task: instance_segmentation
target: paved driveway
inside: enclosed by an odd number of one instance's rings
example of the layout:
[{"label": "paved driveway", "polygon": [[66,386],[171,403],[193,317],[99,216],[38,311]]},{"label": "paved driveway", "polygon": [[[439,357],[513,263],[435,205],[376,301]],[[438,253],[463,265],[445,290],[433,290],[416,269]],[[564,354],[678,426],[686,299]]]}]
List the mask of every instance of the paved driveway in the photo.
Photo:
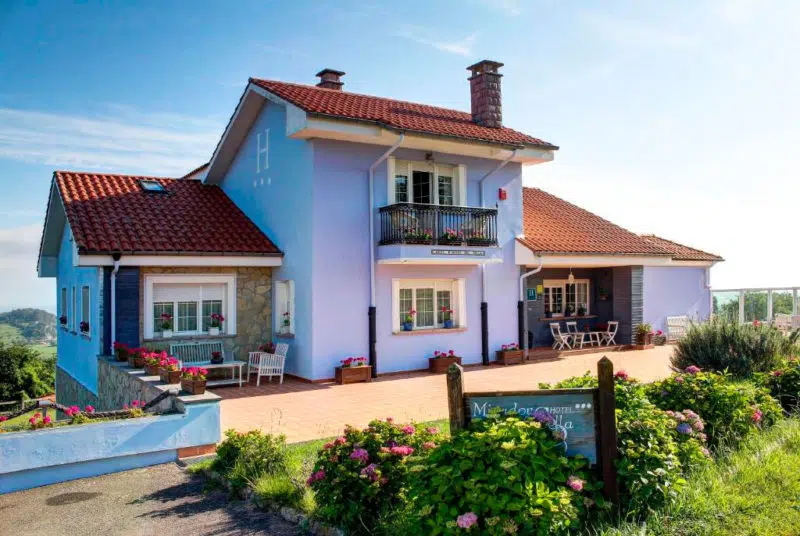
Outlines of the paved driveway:
[{"label": "paved driveway", "polygon": [[[345,385],[325,384],[311,384],[288,378],[282,386],[262,379],[261,387],[255,387],[255,377],[248,386],[214,389],[215,393],[223,397],[221,418],[223,429],[232,428],[243,431],[259,428],[272,433],[285,433],[290,443],[338,435],[345,425],[364,426],[372,419],[392,416],[399,421],[427,421],[448,418],[445,376],[423,372],[384,376],[367,383]],[[515,390],[536,389],[539,382],[555,382],[590,370],[596,375],[596,363],[605,354],[614,362],[615,370],[623,369],[643,381],[650,381],[670,375],[669,358],[673,350],[671,345],[649,350],[583,354],[515,366],[470,367],[466,369],[465,386],[468,391]]]},{"label": "paved driveway", "polygon": [[0,496],[0,536],[103,536],[107,535],[140,536],[208,536],[261,535],[292,536],[302,534],[296,527],[276,516],[248,509],[240,502],[228,502],[226,493],[220,491],[204,492],[205,479],[191,477],[175,464],[166,464],[147,468],[58,484]]}]

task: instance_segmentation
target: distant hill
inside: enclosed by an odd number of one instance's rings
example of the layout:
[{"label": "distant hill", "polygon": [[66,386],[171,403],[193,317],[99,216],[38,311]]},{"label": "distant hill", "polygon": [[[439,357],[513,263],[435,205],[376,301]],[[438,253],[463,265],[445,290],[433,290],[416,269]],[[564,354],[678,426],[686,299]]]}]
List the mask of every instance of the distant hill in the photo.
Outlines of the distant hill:
[{"label": "distant hill", "polygon": [[56,319],[55,315],[44,310],[32,308],[23,308],[0,314],[0,341],[9,342],[15,339],[31,344],[49,344],[56,341]]}]

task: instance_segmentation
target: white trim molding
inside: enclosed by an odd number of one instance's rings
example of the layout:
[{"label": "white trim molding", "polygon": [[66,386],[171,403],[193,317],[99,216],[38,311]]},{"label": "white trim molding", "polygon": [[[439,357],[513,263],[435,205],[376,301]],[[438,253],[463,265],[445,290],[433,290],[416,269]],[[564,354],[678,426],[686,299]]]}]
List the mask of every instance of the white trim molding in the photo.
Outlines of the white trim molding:
[{"label": "white trim molding", "polygon": [[663,267],[711,267],[716,263],[708,261],[686,261],[674,260],[669,255],[659,256],[631,255],[577,254],[573,255],[565,254],[537,254],[517,240],[515,244],[515,264],[522,266],[530,266],[535,267],[541,264],[546,268],[583,268],[629,266],[634,265],[638,266]]},{"label": "white trim molding", "polygon": [[[282,265],[282,256],[257,256],[211,255],[207,256],[191,255],[124,255],[120,258],[119,266],[188,266],[207,267],[211,266],[226,267],[274,267]],[[79,255],[78,266],[113,266],[114,262],[111,255]]]}]

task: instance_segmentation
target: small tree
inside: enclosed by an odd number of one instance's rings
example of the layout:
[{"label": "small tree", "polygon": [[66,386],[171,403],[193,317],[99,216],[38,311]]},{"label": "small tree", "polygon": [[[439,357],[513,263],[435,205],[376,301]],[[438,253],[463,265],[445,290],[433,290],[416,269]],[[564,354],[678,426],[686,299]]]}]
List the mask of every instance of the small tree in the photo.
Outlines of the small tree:
[{"label": "small tree", "polygon": [[0,400],[18,400],[24,397],[37,398],[54,392],[55,380],[55,358],[42,358],[35,350],[20,344],[7,345],[0,343]]}]

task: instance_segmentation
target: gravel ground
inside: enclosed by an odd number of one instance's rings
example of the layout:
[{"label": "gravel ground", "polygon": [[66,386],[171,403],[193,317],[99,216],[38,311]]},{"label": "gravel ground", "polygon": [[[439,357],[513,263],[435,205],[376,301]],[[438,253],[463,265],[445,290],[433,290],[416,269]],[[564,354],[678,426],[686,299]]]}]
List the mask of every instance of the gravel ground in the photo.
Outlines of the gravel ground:
[{"label": "gravel ground", "polygon": [[240,501],[228,501],[226,492],[207,489],[209,483],[203,478],[190,476],[175,464],[166,464],[146,468],[63,483],[0,496],[0,536],[103,536],[107,535],[144,536],[212,536],[255,535],[293,536],[303,534],[300,529],[275,515],[253,510]]}]

